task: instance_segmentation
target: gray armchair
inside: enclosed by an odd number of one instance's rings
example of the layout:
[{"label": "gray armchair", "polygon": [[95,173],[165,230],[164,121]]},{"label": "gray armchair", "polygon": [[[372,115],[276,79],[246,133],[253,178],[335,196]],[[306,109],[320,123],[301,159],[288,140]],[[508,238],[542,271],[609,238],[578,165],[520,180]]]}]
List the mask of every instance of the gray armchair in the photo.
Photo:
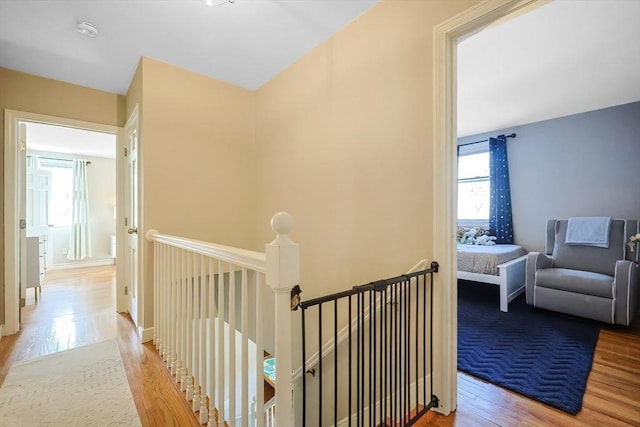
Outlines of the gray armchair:
[{"label": "gray armchair", "polygon": [[526,266],[526,303],[538,307],[613,324],[630,325],[638,307],[638,300],[640,296],[639,250],[631,252],[626,244],[630,235],[638,233],[638,221],[614,219],[611,222],[608,248],[565,244],[568,220],[548,220],[545,254],[537,252],[529,253]]}]

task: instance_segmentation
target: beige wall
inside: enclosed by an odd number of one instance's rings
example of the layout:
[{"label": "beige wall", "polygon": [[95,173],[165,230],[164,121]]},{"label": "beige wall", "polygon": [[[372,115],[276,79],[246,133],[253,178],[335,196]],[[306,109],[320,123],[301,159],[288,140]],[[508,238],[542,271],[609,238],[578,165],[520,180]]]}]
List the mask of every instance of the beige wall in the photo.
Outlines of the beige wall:
[{"label": "beige wall", "polygon": [[144,57],[143,80],[144,113],[142,117],[145,138],[141,144],[144,164],[142,175],[144,186],[143,204],[145,228],[154,228],[166,233],[242,247],[250,246],[252,233],[251,224],[255,208],[253,138],[253,92],[160,62]]},{"label": "beige wall", "polygon": [[268,227],[268,218],[277,210],[288,210],[294,217],[293,239],[301,244],[302,270],[301,285],[305,299],[373,280],[403,273],[421,259],[431,257],[432,235],[432,177],[433,27],[469,7],[477,1],[427,1],[397,0],[383,1],[257,91],[256,108],[256,140],[258,156],[258,222],[257,245],[271,240],[272,234]]},{"label": "beige wall", "polygon": [[[125,98],[118,95],[40,77],[2,68],[0,68],[0,110],[9,109],[74,119],[110,125],[123,126],[125,118]],[[0,323],[4,323],[4,255],[0,264]],[[4,210],[0,209],[0,221],[3,225],[0,229],[0,246],[4,252]],[[4,177],[4,153],[3,148],[0,152],[0,176]],[[4,143],[4,117],[0,121],[0,140]],[[4,206],[4,191],[0,199],[0,205]]]},{"label": "beige wall", "polygon": [[[139,116],[143,130],[140,144],[142,156],[142,218],[144,230],[155,229],[165,233],[246,248],[252,245],[254,216],[256,208],[255,187],[255,169],[253,121],[254,96],[253,92],[157,61],[145,57],[142,61],[142,85],[143,113]],[[146,257],[145,271],[145,311],[142,326],[148,327],[153,324],[151,257]],[[151,248],[148,244],[145,248],[149,254]]]},{"label": "beige wall", "polygon": [[[144,231],[154,227],[163,232],[260,250],[274,237],[269,227],[270,216],[281,209],[291,211],[296,221],[292,237],[302,245],[302,289],[308,298],[407,270],[419,259],[431,256],[432,218],[432,27],[474,4],[478,0],[384,0],[344,29],[254,93],[150,59],[142,59],[126,97],[106,93],[0,69],[0,107],[16,109],[122,126],[135,105],[139,104],[142,163],[142,210]],[[152,325],[149,264],[145,264],[147,306],[143,326]]]}]

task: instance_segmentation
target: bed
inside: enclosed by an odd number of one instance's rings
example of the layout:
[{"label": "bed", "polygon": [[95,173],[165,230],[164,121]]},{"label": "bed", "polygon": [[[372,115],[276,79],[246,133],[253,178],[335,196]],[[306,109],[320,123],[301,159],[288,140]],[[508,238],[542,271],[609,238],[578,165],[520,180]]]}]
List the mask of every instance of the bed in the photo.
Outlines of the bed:
[{"label": "bed", "polygon": [[508,303],[525,291],[526,260],[527,256],[526,250],[519,245],[501,244],[489,246],[457,243],[458,260],[457,267],[459,279],[499,285],[500,289],[500,311],[508,312]]}]

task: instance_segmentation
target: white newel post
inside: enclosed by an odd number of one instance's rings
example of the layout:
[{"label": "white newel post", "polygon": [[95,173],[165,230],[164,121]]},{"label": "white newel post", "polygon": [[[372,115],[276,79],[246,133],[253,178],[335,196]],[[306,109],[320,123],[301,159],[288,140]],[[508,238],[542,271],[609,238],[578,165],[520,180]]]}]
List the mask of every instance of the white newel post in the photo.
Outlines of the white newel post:
[{"label": "white newel post", "polygon": [[293,217],[286,212],[279,212],[272,217],[271,222],[272,229],[277,235],[275,240],[266,245],[265,253],[266,257],[266,283],[275,293],[275,336],[276,370],[276,400],[275,405],[277,409],[276,425],[286,427],[293,426],[293,400],[292,361],[291,294],[292,288],[300,282],[300,258],[299,245],[291,241],[288,235],[293,225]]}]

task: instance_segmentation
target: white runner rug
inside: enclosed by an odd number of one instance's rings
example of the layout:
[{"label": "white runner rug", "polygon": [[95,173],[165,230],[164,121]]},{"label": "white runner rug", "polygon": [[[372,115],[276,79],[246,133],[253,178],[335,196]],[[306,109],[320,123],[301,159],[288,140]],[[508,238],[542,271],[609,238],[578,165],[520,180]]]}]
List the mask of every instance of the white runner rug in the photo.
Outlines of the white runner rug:
[{"label": "white runner rug", "polygon": [[126,376],[117,344],[114,339],[16,363],[12,366],[0,390],[0,426],[5,427],[44,426],[141,426]]}]

